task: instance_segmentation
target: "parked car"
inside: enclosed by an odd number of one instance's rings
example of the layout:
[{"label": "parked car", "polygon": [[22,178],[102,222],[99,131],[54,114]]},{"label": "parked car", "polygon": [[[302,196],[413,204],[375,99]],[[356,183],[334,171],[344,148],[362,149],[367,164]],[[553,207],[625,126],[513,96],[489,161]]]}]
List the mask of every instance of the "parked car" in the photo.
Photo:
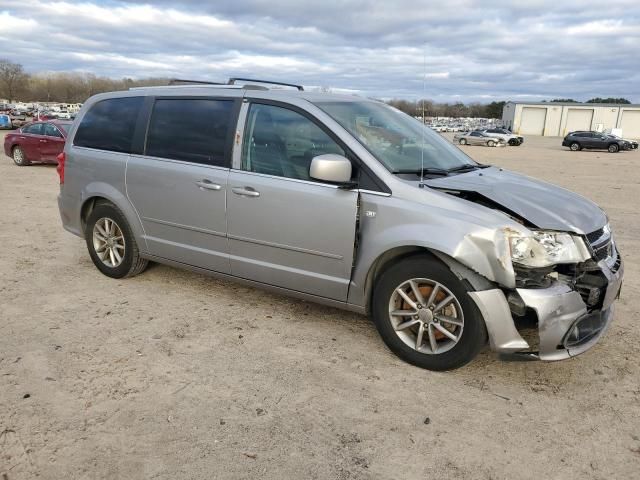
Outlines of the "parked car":
[{"label": "parked car", "polygon": [[12,121],[10,116],[7,114],[0,114],[0,129],[12,129],[13,127]]},{"label": "parked car", "polygon": [[63,151],[66,138],[71,122],[55,121],[47,122],[36,122],[26,125],[14,132],[10,133],[5,136],[4,147],[5,154],[13,159],[15,164],[19,166],[27,166],[34,162],[41,163],[57,163],[57,156]]},{"label": "parked car", "polygon": [[[63,228],[85,239],[91,261],[106,277],[121,278],[140,274],[151,260],[228,279],[371,316],[387,347],[409,363],[433,370],[453,369],[471,361],[487,342],[494,351],[554,361],[579,355],[595,344],[612,321],[614,302],[620,292],[624,266],[603,210],[579,194],[504,169],[478,163],[418,121],[382,103],[356,97],[229,85],[197,87],[154,87],[96,95],[86,102],[71,128],[64,151],[59,157],[60,192],[58,201]],[[537,324],[538,338],[530,344],[519,331]]]},{"label": "parked car", "polygon": [[15,115],[10,115],[12,126],[14,129],[19,128],[23,126],[28,123],[27,117],[24,115],[13,114]]},{"label": "parked car", "polygon": [[494,137],[503,138],[509,145],[514,146],[518,146],[524,143],[524,137],[516,135],[509,131],[505,129],[501,128],[493,128],[489,129],[482,130],[482,133]]},{"label": "parked car", "polygon": [[61,110],[58,112],[56,112],[56,116],[59,120],[60,119],[68,120],[72,118],[71,113],[65,110]]},{"label": "parked car", "polygon": [[599,132],[589,131],[578,131],[569,133],[563,140],[562,145],[568,147],[573,151],[578,151],[582,149],[594,149],[607,150],[611,153],[616,153],[622,150],[628,150],[632,149],[632,144],[628,141],[622,139],[618,137]]},{"label": "parked car", "polygon": [[505,138],[490,136],[480,131],[472,131],[470,132],[460,132],[453,137],[453,141],[458,143],[461,145],[484,145],[490,147],[506,146]]}]

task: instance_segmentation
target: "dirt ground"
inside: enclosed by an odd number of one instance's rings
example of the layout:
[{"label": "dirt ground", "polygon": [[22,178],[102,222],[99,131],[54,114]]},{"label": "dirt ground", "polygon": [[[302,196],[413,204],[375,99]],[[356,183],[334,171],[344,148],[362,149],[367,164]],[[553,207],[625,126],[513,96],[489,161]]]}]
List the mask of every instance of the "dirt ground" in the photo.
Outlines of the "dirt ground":
[{"label": "dirt ground", "polygon": [[119,281],[102,276],[92,265],[82,240],[62,230],[56,203],[58,180],[54,166],[17,167],[0,153],[0,479],[215,479],[219,478],[312,479],[423,478],[464,479],[628,479],[640,476],[640,302],[640,216],[640,153],[570,152],[560,147],[558,138],[529,138],[523,146],[499,149],[464,147],[472,157],[563,185],[596,201],[608,212],[626,263],[626,277],[614,324],[602,342],[583,356],[559,363],[503,362],[486,350],[472,364],[451,373],[433,373],[404,364],[388,351],[367,318],[156,264],[134,279]]}]

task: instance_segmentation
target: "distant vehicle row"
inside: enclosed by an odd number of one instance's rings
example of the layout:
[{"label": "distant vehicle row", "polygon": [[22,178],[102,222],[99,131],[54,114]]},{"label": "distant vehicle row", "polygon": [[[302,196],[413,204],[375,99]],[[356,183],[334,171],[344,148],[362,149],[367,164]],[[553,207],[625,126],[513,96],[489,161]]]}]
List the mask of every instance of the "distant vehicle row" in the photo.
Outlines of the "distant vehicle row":
[{"label": "distant vehicle row", "polygon": [[32,107],[26,108],[14,108],[7,104],[0,104],[0,129],[14,129],[19,128],[31,121],[64,120],[73,120],[78,113],[63,109],[50,110],[46,109],[36,109]]}]

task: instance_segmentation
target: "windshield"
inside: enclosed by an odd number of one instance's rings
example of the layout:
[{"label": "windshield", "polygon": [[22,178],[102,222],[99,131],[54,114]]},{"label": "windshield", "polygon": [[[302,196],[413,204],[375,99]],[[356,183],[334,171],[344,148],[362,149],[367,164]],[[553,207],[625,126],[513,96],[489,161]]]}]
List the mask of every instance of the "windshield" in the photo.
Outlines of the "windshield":
[{"label": "windshield", "polygon": [[395,173],[421,172],[422,168],[448,170],[470,165],[478,165],[472,159],[421,122],[387,105],[377,102],[364,100],[351,102],[319,102],[315,104],[324,111],[348,131],[368,149],[386,168]]}]

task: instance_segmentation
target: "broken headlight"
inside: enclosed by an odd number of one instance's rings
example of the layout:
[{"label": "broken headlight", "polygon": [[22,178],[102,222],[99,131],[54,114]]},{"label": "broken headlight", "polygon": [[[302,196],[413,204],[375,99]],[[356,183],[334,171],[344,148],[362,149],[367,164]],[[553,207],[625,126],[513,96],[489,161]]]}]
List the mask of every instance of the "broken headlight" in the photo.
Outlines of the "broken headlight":
[{"label": "broken headlight", "polygon": [[566,233],[547,231],[533,231],[531,236],[518,235],[510,235],[509,242],[511,258],[513,263],[528,267],[544,267],[558,264],[579,263],[585,261],[590,258],[590,254],[582,238]]}]

